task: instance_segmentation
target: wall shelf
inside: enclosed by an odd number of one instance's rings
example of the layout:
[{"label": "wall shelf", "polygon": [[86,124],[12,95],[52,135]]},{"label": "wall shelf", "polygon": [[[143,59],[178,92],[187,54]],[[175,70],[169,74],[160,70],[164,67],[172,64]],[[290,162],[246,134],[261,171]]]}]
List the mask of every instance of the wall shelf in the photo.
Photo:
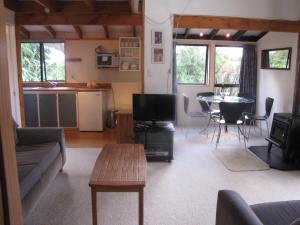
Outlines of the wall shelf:
[{"label": "wall shelf", "polygon": [[120,37],[119,42],[119,53],[120,57],[119,68],[120,71],[140,71],[141,63],[141,50],[140,45],[141,47],[141,41],[139,37]]}]

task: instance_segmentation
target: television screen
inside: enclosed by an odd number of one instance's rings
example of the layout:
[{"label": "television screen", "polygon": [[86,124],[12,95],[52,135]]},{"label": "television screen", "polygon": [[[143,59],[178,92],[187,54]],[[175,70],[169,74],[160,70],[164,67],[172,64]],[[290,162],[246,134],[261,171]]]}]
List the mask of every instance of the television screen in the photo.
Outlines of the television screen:
[{"label": "television screen", "polygon": [[137,121],[175,121],[175,95],[169,94],[133,94],[133,119]]}]

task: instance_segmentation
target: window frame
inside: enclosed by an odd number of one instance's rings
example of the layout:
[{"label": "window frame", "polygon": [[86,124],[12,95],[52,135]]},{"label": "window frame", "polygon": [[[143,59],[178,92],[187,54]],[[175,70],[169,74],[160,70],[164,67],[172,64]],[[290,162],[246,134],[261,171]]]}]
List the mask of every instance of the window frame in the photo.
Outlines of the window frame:
[{"label": "window frame", "polygon": [[176,47],[179,46],[206,46],[206,50],[205,65],[205,73],[204,82],[202,83],[181,83],[177,81],[177,56],[176,59],[176,65],[175,69],[176,73],[176,84],[179,85],[194,86],[192,85],[203,86],[208,85],[208,80],[209,72],[208,74],[209,68],[208,69],[209,63],[209,46],[210,48],[209,44],[184,44],[176,43],[175,46],[175,55],[176,53]]},{"label": "window frame", "polygon": [[[40,80],[38,81],[24,81],[23,78],[23,72],[22,75],[22,82],[27,83],[35,83],[46,82],[44,83],[51,82],[55,82],[59,83],[66,82],[66,64],[64,64],[65,78],[64,80],[49,80],[47,79],[46,64],[44,50],[44,44],[64,44],[64,55],[65,53],[65,42],[63,41],[22,41],[21,44],[21,53],[22,55],[22,45],[23,43],[32,44],[38,44],[40,45],[39,50],[40,48]],[[22,69],[23,71],[23,67],[21,62]],[[22,56],[21,55],[21,60],[22,60]]]},{"label": "window frame", "polygon": [[[284,47],[282,48],[265,49],[264,48],[261,52],[261,69],[276,70],[289,70],[291,69],[292,55],[292,47]],[[288,50],[288,54],[287,61],[288,67],[284,68],[282,68],[270,67],[270,62],[269,65],[268,67],[266,63],[265,65],[265,57],[267,57],[266,55],[271,51],[279,51],[282,50]]]},{"label": "window frame", "polygon": [[214,87],[229,88],[240,87],[240,83],[236,84],[232,84],[220,83],[216,83],[216,51],[217,47],[224,47],[239,48],[243,49],[243,46],[239,45],[215,45],[214,64]]}]

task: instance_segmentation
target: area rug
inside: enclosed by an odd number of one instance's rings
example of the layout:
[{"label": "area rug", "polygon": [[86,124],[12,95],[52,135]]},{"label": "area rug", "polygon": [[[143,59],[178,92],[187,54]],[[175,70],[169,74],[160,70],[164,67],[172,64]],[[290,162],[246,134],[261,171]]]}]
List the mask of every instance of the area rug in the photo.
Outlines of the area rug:
[{"label": "area rug", "polygon": [[266,170],[270,169],[269,165],[257,157],[253,153],[249,151],[244,151],[246,150],[242,147],[234,145],[224,145],[222,146],[218,146],[218,149],[214,150],[214,153],[216,156],[223,164],[227,169],[233,172],[252,171],[259,171]]},{"label": "area rug", "polygon": [[298,164],[298,166],[292,163],[288,163],[283,161],[282,156],[282,152],[280,149],[275,146],[273,146],[270,155],[268,152],[268,147],[266,146],[252,146],[248,149],[252,152],[258,157],[265,162],[272,168],[285,171],[290,170],[300,170],[300,166]]}]

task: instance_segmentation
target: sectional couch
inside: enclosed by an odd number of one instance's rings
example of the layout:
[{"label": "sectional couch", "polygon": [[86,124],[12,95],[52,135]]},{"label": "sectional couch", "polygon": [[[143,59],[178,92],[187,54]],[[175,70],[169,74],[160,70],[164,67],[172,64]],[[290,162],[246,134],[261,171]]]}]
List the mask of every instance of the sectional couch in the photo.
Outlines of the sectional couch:
[{"label": "sectional couch", "polygon": [[230,190],[221,190],[218,195],[217,208],[216,221],[216,225],[300,225],[300,200],[285,201],[265,203],[257,204],[249,206],[238,193]]},{"label": "sectional couch", "polygon": [[28,217],[37,204],[40,198],[47,188],[55,178],[57,174],[61,171],[65,163],[66,159],[64,144],[64,131],[60,128],[18,128],[15,133],[16,145],[16,153],[20,187],[20,191],[22,202],[23,215],[25,222]]}]

